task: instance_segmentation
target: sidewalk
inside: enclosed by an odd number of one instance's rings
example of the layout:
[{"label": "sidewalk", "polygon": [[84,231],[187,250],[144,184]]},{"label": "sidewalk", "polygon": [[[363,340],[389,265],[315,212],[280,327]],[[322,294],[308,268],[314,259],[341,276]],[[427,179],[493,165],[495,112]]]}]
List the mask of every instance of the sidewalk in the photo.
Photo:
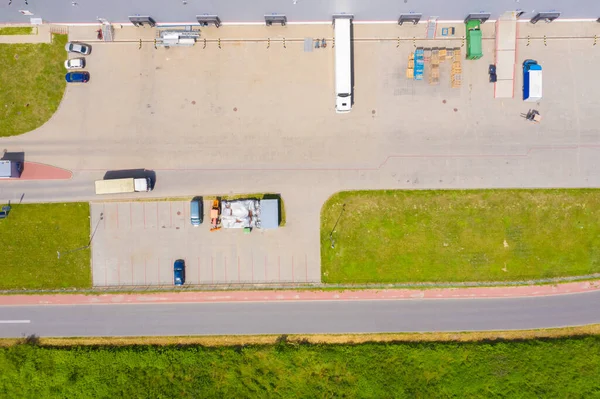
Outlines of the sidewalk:
[{"label": "sidewalk", "polygon": [[179,292],[140,294],[118,294],[96,295],[69,294],[57,295],[10,295],[0,296],[0,306],[47,305],[80,305],[113,304],[191,303],[250,302],[321,301],[335,301],[396,300],[445,299],[480,299],[534,297],[594,292],[600,290],[600,280],[585,282],[569,283],[557,285],[506,287],[412,290],[405,289],[401,290],[322,291],[221,291],[199,292]]}]

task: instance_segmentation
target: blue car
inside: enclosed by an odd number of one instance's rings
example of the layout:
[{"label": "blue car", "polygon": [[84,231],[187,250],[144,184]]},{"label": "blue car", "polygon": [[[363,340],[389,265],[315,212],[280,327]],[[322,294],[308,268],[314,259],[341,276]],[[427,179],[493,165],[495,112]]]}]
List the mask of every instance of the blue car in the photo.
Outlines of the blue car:
[{"label": "blue car", "polygon": [[176,286],[180,286],[184,284],[185,282],[185,264],[184,260],[180,259],[179,259],[174,262],[174,285]]},{"label": "blue car", "polygon": [[90,77],[90,76],[89,72],[81,71],[77,71],[79,72],[70,72],[65,75],[65,78],[66,82],[71,83],[85,83],[89,81]]}]

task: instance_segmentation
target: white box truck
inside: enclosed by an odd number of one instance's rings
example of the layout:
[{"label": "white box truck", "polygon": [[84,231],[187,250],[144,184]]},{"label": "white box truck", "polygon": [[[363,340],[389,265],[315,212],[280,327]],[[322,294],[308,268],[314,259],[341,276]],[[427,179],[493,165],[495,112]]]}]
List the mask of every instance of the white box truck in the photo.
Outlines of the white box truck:
[{"label": "white box truck", "polygon": [[351,35],[352,15],[339,15],[334,16],[335,60],[335,82],[336,98],[335,109],[337,113],[345,113],[350,111],[352,107],[352,52]]},{"label": "white box truck", "polygon": [[95,182],[96,194],[116,194],[121,193],[144,192],[151,191],[152,189],[150,178],[147,177],[143,178],[125,178],[117,179],[99,180]]}]

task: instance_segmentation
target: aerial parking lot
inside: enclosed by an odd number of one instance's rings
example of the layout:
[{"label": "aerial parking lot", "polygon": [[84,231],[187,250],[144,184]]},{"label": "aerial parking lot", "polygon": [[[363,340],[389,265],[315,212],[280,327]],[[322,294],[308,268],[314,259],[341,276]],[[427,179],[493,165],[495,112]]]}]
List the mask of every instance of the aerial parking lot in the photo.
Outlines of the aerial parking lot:
[{"label": "aerial parking lot", "polygon": [[[95,43],[86,68],[94,78],[84,85],[68,85],[61,106],[50,121],[34,132],[2,140],[4,147],[25,152],[27,159],[73,170],[73,178],[70,182],[5,185],[0,189],[16,200],[26,191],[26,200],[93,198],[93,183],[108,170],[145,168],[156,171],[156,187],[153,193],[134,195],[145,199],[209,193],[280,192],[286,199],[288,225],[269,240],[266,234],[239,237],[236,233],[185,236],[189,223],[176,228],[180,215],[165,210],[174,222],[154,231],[138,223],[143,212],[132,205],[130,228],[149,236],[132,246],[136,236],[120,236],[128,224],[111,222],[116,210],[107,202],[108,209],[94,242],[94,284],[105,285],[169,283],[173,259],[186,258],[191,267],[188,279],[191,283],[320,281],[319,210],[329,196],[340,190],[523,187],[587,187],[600,185],[597,169],[597,116],[599,82],[593,79],[599,48],[592,43],[599,24],[580,23],[570,40],[562,39],[566,24],[519,25],[513,98],[494,98],[494,85],[489,82],[488,67],[495,62],[495,25],[483,24],[482,59],[461,61],[462,85],[453,89],[449,62],[440,64],[438,85],[406,78],[410,54],[420,47],[463,48],[460,30],[454,36],[425,41],[423,26],[355,25],[353,51],[354,104],[350,113],[335,113],[333,30],[329,25],[274,27],[227,27],[203,29],[203,38],[194,47],[154,48],[149,30],[122,29],[114,43]],[[544,94],[540,102],[524,103],[521,98],[522,77],[521,64],[531,58],[543,66]],[[68,40],[87,41],[96,33],[88,27],[73,27]],[[157,231],[168,232],[173,251],[161,250]],[[326,38],[327,48],[307,48],[304,39]],[[533,123],[521,117],[532,108],[541,112],[541,123]],[[120,218],[129,205],[118,205]],[[142,248],[132,259],[129,248]],[[197,250],[196,242],[211,243]],[[93,218],[98,216],[98,204],[94,204]],[[185,255],[183,241],[192,250]],[[141,47],[135,37],[144,36]],[[262,248],[255,254],[247,248]],[[147,249],[142,242],[154,242]]]},{"label": "aerial parking lot", "polygon": [[184,259],[186,266],[186,285],[286,283],[303,283],[320,281],[319,270],[312,259],[308,264],[308,254],[305,248],[294,246],[293,237],[286,233],[285,227],[273,230],[253,229],[249,235],[241,229],[222,229],[210,232],[210,201],[206,200],[204,204],[204,222],[198,226],[193,226],[190,221],[190,201],[93,202],[91,207],[92,225],[97,227],[93,240],[92,256],[93,286],[142,286],[173,285],[173,268],[175,260]]}]

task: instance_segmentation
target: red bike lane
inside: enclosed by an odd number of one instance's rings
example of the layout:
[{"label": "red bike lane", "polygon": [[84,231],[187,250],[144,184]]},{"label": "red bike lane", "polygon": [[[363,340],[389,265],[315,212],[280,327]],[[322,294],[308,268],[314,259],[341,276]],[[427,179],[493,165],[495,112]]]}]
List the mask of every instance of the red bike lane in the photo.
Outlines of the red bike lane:
[{"label": "red bike lane", "polygon": [[534,297],[592,292],[600,290],[600,280],[576,282],[553,285],[488,287],[451,288],[429,289],[396,289],[327,291],[311,290],[296,291],[292,290],[213,291],[191,291],[154,293],[104,294],[65,294],[43,295],[8,295],[0,296],[0,306],[53,305],[128,304],[185,303],[250,302],[303,301],[400,300],[455,299],[504,298]]}]

